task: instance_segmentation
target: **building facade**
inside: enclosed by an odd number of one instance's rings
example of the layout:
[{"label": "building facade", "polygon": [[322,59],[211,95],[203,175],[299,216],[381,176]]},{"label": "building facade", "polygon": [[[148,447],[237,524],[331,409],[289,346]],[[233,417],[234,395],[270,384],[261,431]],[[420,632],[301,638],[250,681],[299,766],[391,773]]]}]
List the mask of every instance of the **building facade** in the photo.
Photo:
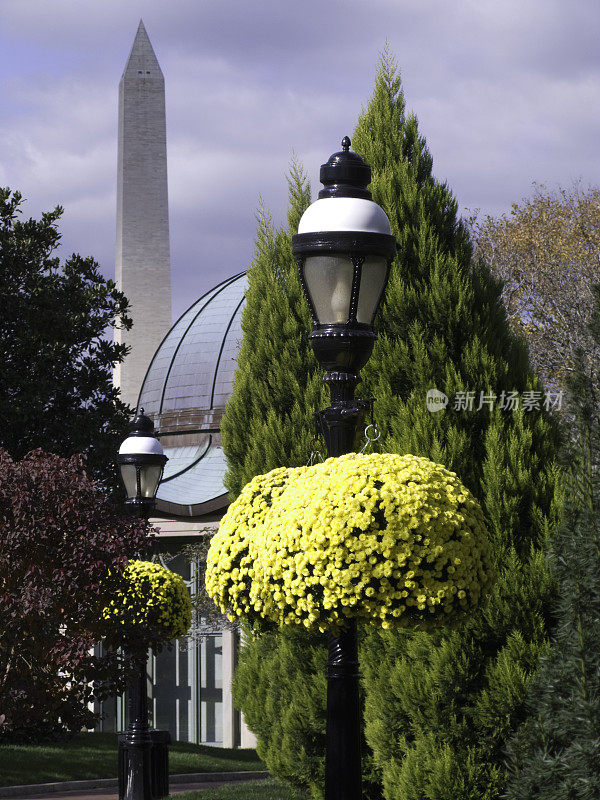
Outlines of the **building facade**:
[{"label": "building facade", "polygon": [[[164,77],[144,26],[141,20],[119,86],[116,281],[131,302],[132,331],[116,331],[116,339],[130,346],[130,352],[113,376],[126,403],[143,409],[152,419],[168,459],[157,497],[156,514],[150,522],[160,531],[156,557],[181,575],[194,593],[201,569],[196,560],[181,553],[185,547],[215,532],[228,503],[224,480],[226,465],[220,437],[220,424],[231,389],[241,340],[241,316],[246,286],[245,272],[236,274],[200,298],[171,327],[171,299]],[[148,687],[153,727],[168,729],[176,740],[236,747],[254,747],[255,740],[232,703],[231,683],[239,641],[236,631],[226,628],[216,630],[197,618],[188,637],[173,643],[173,648],[148,658]],[[127,697],[117,697],[102,703],[100,730],[122,730],[127,726]]]}]

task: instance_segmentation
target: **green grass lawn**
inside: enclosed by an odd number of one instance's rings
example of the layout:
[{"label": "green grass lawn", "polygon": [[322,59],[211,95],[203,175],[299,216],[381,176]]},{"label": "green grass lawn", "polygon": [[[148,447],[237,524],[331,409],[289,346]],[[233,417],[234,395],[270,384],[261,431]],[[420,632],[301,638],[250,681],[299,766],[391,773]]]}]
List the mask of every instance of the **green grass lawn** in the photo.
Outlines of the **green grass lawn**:
[{"label": "green grass lawn", "polygon": [[178,794],[174,800],[307,800],[303,796],[293,793],[274,779],[263,780],[224,785],[210,789]]},{"label": "green grass lawn", "polygon": [[[81,733],[68,742],[34,745],[3,745],[0,749],[0,786],[60,781],[117,777],[117,734],[101,733]],[[180,742],[174,742],[170,747],[169,767],[172,774],[195,772],[216,772],[267,769],[252,750],[232,750]]]}]

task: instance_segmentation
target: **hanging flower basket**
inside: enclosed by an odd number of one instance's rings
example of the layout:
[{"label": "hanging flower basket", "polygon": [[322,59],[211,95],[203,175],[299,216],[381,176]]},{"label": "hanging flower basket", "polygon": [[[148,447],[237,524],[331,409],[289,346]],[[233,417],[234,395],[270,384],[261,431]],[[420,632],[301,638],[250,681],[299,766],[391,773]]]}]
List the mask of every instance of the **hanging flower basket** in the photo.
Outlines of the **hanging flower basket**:
[{"label": "hanging flower basket", "polygon": [[493,582],[494,572],[484,519],[478,503],[453,472],[425,458],[392,454],[348,455],[309,467],[277,469],[252,479],[229,509],[211,543],[207,560],[206,585],[209,595],[229,618],[246,617],[258,630],[266,624],[299,625],[323,631],[338,627],[350,616],[387,628],[411,626],[424,629],[455,621],[477,606]]},{"label": "hanging flower basket", "polygon": [[112,577],[115,586],[112,598],[101,612],[101,619],[112,631],[107,638],[111,643],[126,646],[135,645],[139,641],[144,647],[153,646],[159,648],[162,643],[185,635],[191,626],[192,610],[190,594],[181,576],[157,563],[139,560],[130,560],[121,575]]}]

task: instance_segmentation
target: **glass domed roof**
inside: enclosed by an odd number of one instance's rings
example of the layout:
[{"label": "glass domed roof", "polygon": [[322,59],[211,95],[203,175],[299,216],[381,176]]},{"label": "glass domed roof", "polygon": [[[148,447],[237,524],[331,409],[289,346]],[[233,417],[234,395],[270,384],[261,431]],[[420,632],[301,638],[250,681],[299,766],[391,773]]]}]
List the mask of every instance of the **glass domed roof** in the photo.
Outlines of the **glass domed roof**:
[{"label": "glass domed roof", "polygon": [[190,307],[173,326],[156,352],[144,379],[137,405],[152,418],[168,459],[157,495],[157,510],[182,516],[198,516],[217,511],[227,506],[227,492],[223,484],[226,465],[220,437],[220,421],[232,389],[237,357],[242,340],[241,317],[247,283],[246,273],[241,273],[217,285]]},{"label": "glass domed roof", "polygon": [[241,310],[247,285],[246,273],[241,273],[213,288],[189,308],[173,326],[161,344],[150,365],[141,388],[138,405],[144,407],[145,413],[155,418],[165,413],[187,409],[206,410],[225,405],[231,392],[237,355],[241,341]]}]

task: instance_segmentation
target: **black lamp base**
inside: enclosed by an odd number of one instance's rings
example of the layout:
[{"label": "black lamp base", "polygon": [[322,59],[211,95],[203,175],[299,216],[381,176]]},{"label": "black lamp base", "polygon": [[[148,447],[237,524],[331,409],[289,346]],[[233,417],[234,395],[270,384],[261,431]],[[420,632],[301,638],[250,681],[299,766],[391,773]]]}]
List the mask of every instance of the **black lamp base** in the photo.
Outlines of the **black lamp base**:
[{"label": "black lamp base", "polygon": [[358,374],[367,362],[372,352],[377,337],[372,327],[355,323],[354,325],[344,324],[319,326],[314,329],[309,338],[317,359],[323,368],[329,372],[339,372],[354,373],[358,383]]}]

